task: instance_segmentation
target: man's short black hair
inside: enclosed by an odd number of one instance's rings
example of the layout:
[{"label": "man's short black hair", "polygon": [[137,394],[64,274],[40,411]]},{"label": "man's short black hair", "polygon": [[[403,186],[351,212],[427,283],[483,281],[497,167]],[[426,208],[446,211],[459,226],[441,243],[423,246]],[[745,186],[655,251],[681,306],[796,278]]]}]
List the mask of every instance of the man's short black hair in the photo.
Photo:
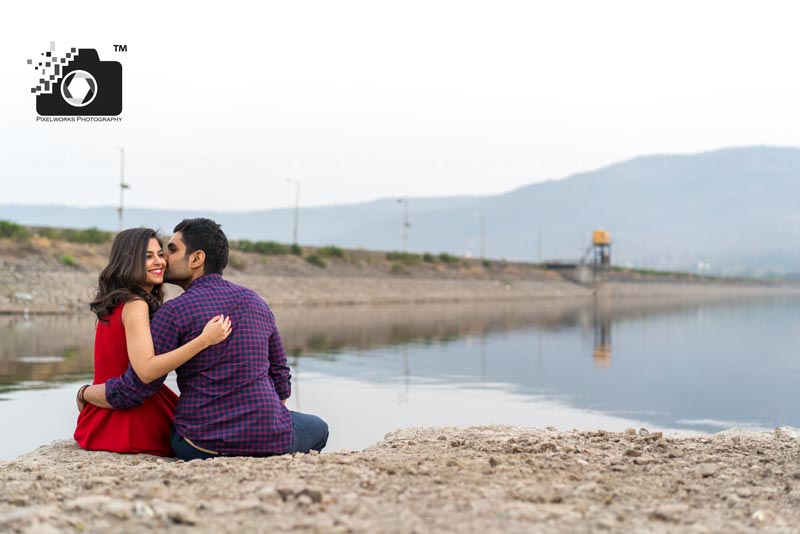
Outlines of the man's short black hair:
[{"label": "man's short black hair", "polygon": [[183,219],[174,229],[173,232],[181,232],[187,255],[201,249],[205,254],[204,274],[221,274],[227,265],[229,252],[229,246],[227,238],[219,225],[215,221],[205,218]]}]

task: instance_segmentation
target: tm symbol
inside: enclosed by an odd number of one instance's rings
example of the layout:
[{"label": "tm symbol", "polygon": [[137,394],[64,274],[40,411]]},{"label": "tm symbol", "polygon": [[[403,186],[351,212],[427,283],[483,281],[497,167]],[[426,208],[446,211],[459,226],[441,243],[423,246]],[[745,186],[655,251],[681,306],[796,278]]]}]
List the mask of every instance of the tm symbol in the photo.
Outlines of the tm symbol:
[{"label": "tm symbol", "polygon": [[119,45],[115,44],[114,47],[114,51],[117,52],[127,52],[127,45]]}]

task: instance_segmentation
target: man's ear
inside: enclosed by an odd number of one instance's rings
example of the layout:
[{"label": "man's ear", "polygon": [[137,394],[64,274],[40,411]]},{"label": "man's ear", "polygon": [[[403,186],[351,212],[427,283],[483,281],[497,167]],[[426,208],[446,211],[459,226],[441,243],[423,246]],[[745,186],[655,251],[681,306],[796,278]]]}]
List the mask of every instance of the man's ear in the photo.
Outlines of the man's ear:
[{"label": "man's ear", "polygon": [[205,252],[202,250],[197,250],[190,255],[189,264],[190,269],[198,269],[204,267],[205,257]]}]

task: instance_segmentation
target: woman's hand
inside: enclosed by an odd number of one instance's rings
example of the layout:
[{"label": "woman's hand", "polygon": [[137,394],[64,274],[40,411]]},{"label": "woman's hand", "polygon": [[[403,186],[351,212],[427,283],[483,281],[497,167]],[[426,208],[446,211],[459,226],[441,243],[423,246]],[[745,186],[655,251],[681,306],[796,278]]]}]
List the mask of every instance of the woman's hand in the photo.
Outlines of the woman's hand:
[{"label": "woman's hand", "polygon": [[81,386],[76,395],[76,402],[79,413],[84,409],[87,403],[84,397],[85,390],[90,386],[88,384]]},{"label": "woman's hand", "polygon": [[211,319],[204,328],[201,336],[209,346],[217,344],[225,340],[229,335],[231,331],[231,324],[230,317],[219,315]]}]

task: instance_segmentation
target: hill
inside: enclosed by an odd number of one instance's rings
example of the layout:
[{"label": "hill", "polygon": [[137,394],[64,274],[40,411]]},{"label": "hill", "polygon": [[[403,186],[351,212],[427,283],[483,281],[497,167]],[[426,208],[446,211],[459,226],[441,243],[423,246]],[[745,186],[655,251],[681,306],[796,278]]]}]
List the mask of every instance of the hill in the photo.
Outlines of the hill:
[{"label": "hill", "polygon": [[[487,257],[526,260],[551,259],[574,260],[584,252],[593,229],[603,226],[612,232],[615,264],[666,270],[688,270],[727,275],[781,275],[800,272],[800,215],[795,200],[800,194],[800,148],[742,147],[689,155],[658,155],[642,157],[559,180],[537,183],[498,196],[409,199],[411,219],[409,249],[416,252],[439,251],[477,256],[480,249],[480,213],[485,219],[485,248]],[[300,243],[319,246],[333,243],[341,247],[392,250],[402,249],[403,210],[394,198],[359,204],[300,208]],[[183,217],[208,216],[220,222],[233,239],[290,241],[292,233],[292,209],[251,212],[166,211],[131,208],[125,212],[127,226],[154,226],[167,232]],[[117,224],[115,207],[75,208],[60,206],[20,206],[0,204],[0,217],[23,224],[114,229]]]}]

